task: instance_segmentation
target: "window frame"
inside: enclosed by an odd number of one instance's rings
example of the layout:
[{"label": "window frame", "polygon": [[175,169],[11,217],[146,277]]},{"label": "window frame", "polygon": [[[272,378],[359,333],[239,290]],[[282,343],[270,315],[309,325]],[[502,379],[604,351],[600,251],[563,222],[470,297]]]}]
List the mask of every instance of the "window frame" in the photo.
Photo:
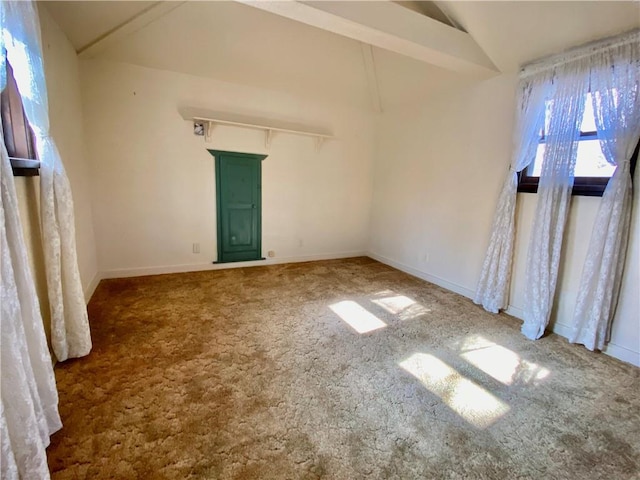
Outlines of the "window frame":
[{"label": "window frame", "polygon": [[26,116],[21,97],[11,67],[7,59],[6,64],[6,85],[0,94],[1,98],[1,119],[5,144],[12,168],[14,176],[35,176],[39,175],[40,162],[37,157],[33,132]]},{"label": "window frame", "polygon": [[[572,195],[601,197],[609,181],[610,177],[586,177],[576,176],[574,180]],[[534,165],[530,163],[527,167],[518,173],[518,186],[517,191],[520,193],[537,193],[540,177],[528,175],[528,170]],[[633,178],[640,148],[640,138],[633,153],[630,160],[630,167],[631,177]],[[597,132],[580,132],[580,140],[587,139],[597,139]],[[544,134],[539,143],[545,143]]]}]

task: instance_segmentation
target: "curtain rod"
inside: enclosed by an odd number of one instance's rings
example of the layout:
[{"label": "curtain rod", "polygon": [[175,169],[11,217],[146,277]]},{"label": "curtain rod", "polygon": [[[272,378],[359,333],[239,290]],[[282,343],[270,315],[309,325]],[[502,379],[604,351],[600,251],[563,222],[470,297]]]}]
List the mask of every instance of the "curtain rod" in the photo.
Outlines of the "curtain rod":
[{"label": "curtain rod", "polygon": [[519,73],[520,78],[526,77],[542,71],[552,69],[561,65],[587,57],[605,51],[629,44],[636,43],[640,44],[640,29],[637,28],[622,34],[590,42],[570,49],[564,52],[533,61],[522,66]]}]

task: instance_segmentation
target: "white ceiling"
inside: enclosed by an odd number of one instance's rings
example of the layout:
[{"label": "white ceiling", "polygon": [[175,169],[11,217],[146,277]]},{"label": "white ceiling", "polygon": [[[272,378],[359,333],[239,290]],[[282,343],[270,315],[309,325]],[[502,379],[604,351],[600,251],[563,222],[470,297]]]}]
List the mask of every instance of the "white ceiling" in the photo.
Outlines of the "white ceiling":
[{"label": "white ceiling", "polygon": [[[238,3],[197,1],[187,2],[115,43],[98,54],[99,58],[213,78],[327,100],[370,109],[371,104],[360,42]],[[435,2],[454,22],[464,28],[503,72],[515,71],[522,63],[592,40],[640,26],[640,2]],[[437,93],[451,85],[472,81],[462,75],[374,47],[373,52],[383,110],[389,110]],[[77,2],[47,2],[46,7],[78,51],[136,15],[143,14],[154,2]],[[410,2],[412,9],[419,10],[422,2]],[[434,10],[430,2],[425,2],[423,11]]]},{"label": "white ceiling", "polygon": [[549,1],[535,2],[521,1],[473,2],[445,1],[436,3],[458,22],[478,43],[502,72],[516,71],[520,65],[544,56],[560,52],[567,49],[590,41],[620,33],[640,26],[640,1]]},{"label": "white ceiling", "polygon": [[254,85],[269,89],[284,90],[294,94],[310,94],[362,106],[368,102],[368,91],[363,86],[366,82],[360,43],[234,2],[188,2],[104,52],[101,58],[218,79],[236,83]]},{"label": "white ceiling", "polygon": [[152,1],[56,1],[46,3],[47,8],[77,51],[79,51],[114,28],[122,24],[156,3]]}]

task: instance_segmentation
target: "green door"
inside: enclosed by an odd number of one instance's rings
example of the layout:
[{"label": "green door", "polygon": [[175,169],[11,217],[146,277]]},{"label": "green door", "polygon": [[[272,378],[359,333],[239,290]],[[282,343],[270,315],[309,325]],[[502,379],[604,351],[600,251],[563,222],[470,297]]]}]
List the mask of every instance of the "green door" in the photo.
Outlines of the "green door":
[{"label": "green door", "polygon": [[208,150],[215,158],[217,199],[218,263],[257,260],[262,259],[261,252],[261,162],[267,155],[248,154],[232,152]]}]

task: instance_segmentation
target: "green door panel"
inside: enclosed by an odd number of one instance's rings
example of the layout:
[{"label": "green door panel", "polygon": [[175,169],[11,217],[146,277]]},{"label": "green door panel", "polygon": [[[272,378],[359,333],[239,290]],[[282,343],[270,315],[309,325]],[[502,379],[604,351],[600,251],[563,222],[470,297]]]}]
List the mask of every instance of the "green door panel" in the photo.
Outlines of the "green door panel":
[{"label": "green door panel", "polygon": [[267,156],[224,151],[208,150],[215,157],[216,167],[218,247],[218,263],[255,260],[261,259],[261,161]]}]

